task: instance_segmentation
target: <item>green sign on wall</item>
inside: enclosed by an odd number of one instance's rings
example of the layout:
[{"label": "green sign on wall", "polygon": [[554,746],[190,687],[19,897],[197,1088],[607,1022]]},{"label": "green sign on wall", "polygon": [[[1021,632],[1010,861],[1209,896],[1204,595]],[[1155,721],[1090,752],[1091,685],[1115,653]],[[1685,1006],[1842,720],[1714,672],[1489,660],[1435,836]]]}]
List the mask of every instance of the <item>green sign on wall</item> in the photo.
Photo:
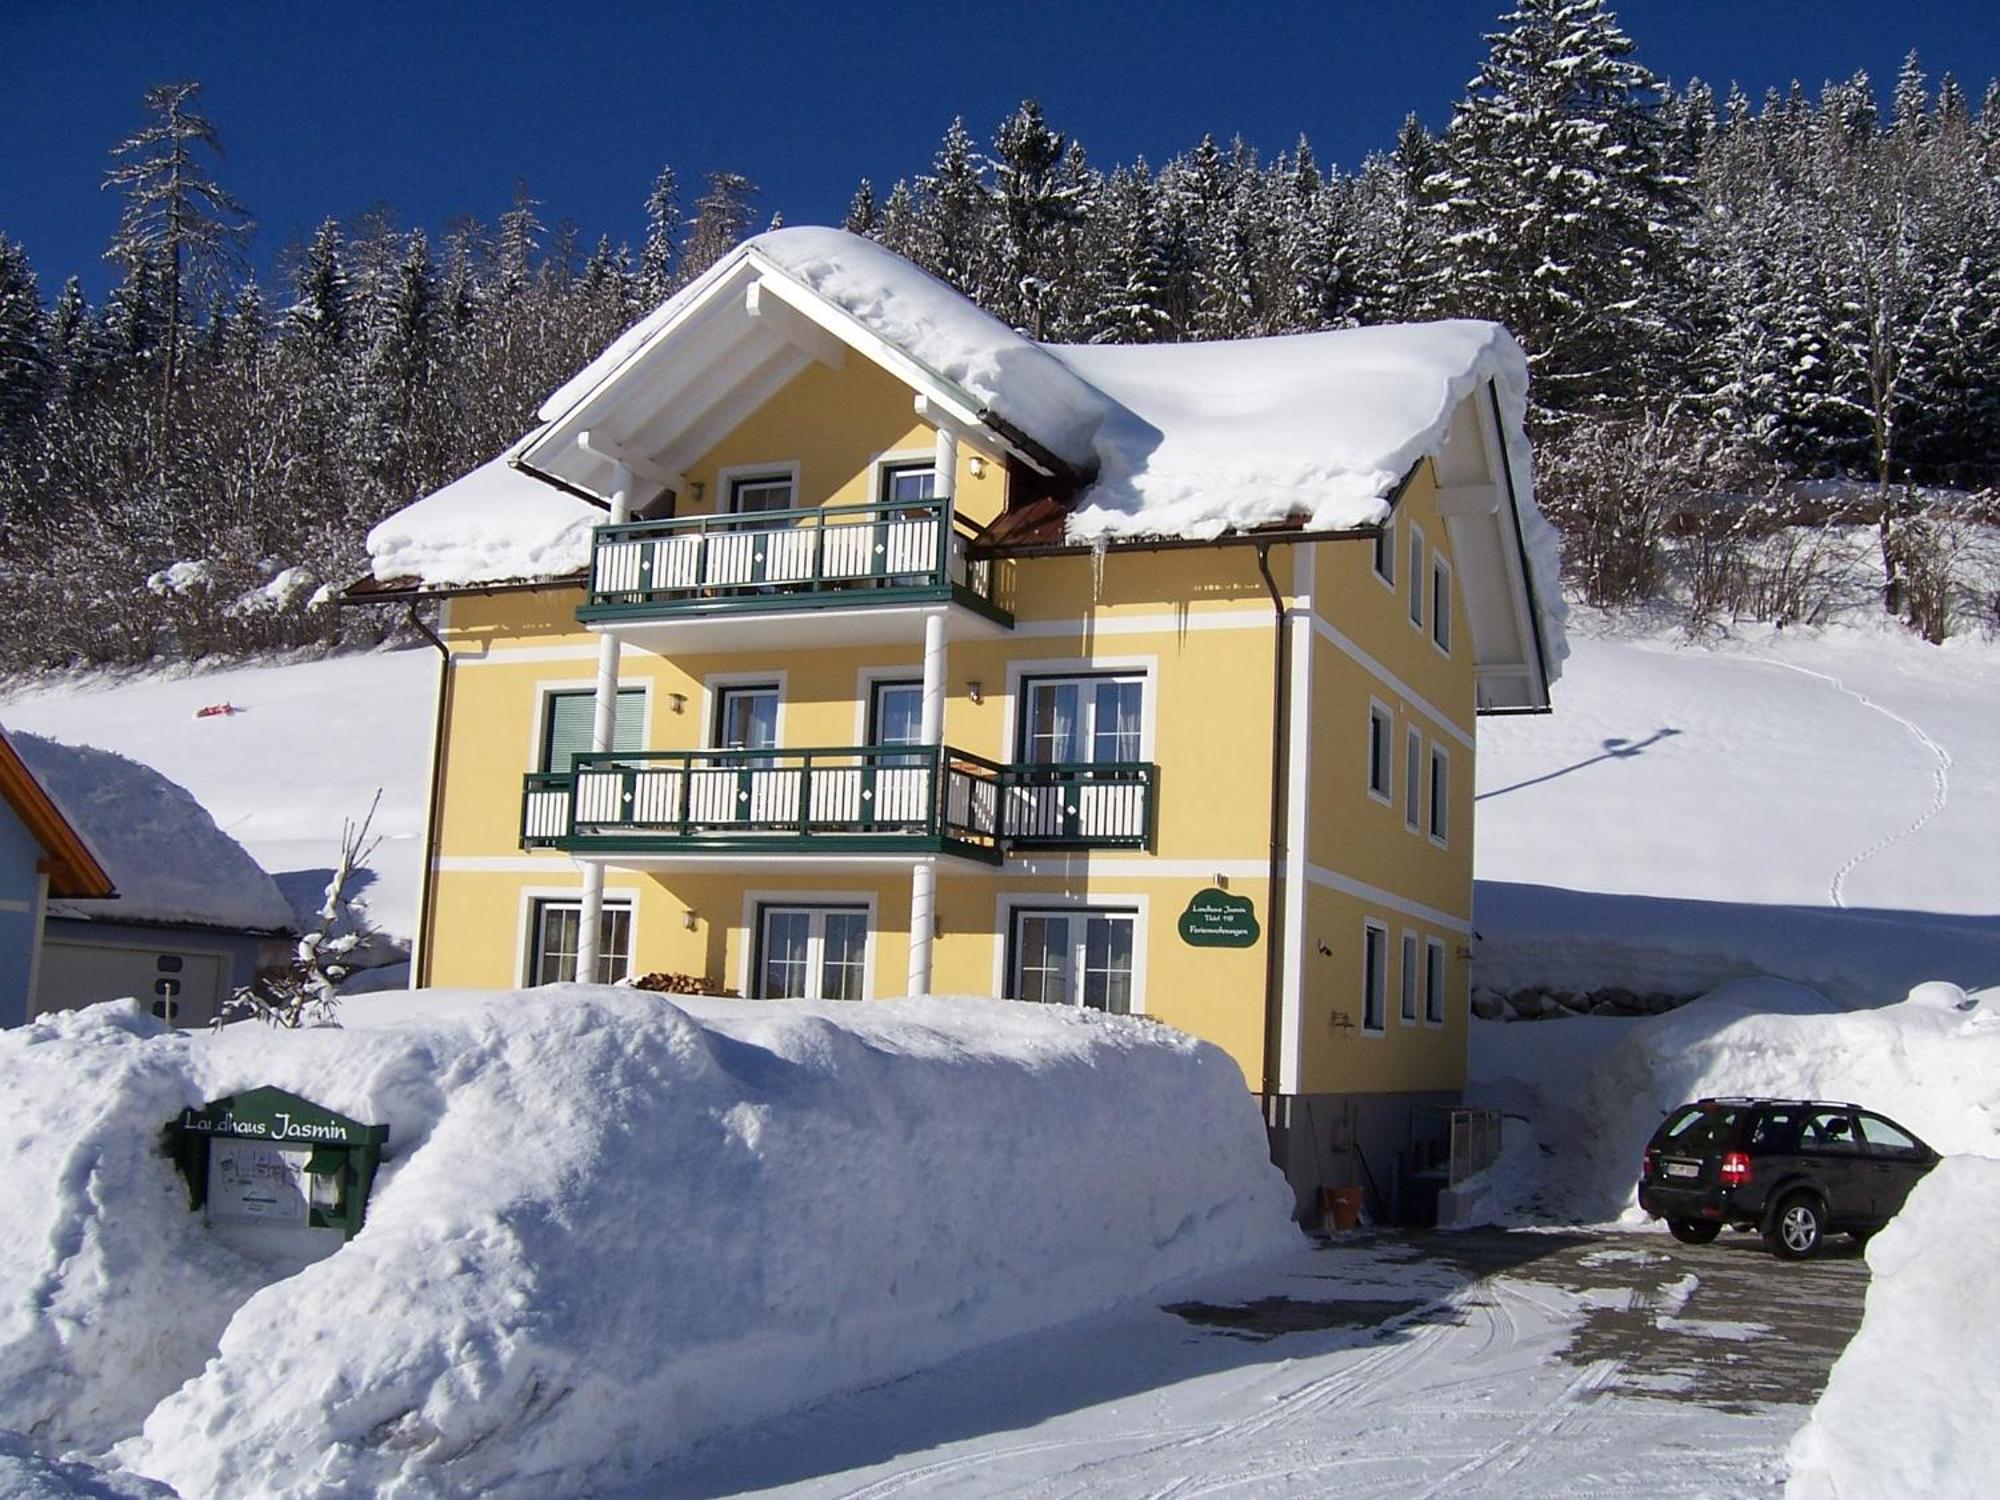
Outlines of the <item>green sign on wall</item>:
[{"label": "green sign on wall", "polygon": [[1232,895],[1218,888],[1207,888],[1196,894],[1178,920],[1178,930],[1184,942],[1192,946],[1241,948],[1255,945],[1261,932],[1250,898]]}]

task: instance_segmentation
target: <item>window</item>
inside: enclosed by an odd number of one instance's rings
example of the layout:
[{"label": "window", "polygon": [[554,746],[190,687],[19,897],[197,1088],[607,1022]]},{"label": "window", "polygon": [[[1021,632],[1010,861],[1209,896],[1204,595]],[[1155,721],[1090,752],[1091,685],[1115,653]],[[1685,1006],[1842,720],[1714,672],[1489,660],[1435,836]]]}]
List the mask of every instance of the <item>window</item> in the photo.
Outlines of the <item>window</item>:
[{"label": "window", "polygon": [[1841,1155],[1860,1154],[1861,1147],[1852,1120],[1845,1111],[1820,1111],[1809,1116],[1802,1131],[1802,1145],[1808,1153],[1822,1152]]},{"label": "window", "polygon": [[913,504],[934,499],[936,492],[934,464],[913,463],[882,467],[880,480],[881,490],[880,501],[885,504]]},{"label": "window", "polygon": [[1017,910],[1014,915],[1012,939],[1011,994],[1014,999],[1036,1003],[1081,1006],[1117,1014],[1130,1014],[1133,1005],[1134,913],[1072,908],[1053,910]]},{"label": "window", "polygon": [[1400,1019],[1407,1024],[1414,1024],[1417,1019],[1417,992],[1419,973],[1419,948],[1417,934],[1405,931],[1402,938],[1400,984]]},{"label": "window", "polygon": [[1411,832],[1420,829],[1421,768],[1422,760],[1422,736],[1415,728],[1409,728],[1406,733],[1404,777],[1404,808],[1406,825]]},{"label": "window", "polygon": [[868,915],[866,908],[771,905],[759,907],[759,943],[754,992],[759,999],[860,1000],[864,996]]},{"label": "window", "polygon": [[1412,624],[1421,630],[1424,622],[1424,593],[1425,583],[1424,560],[1424,541],[1422,532],[1413,525],[1411,531],[1408,570],[1408,593],[1409,615]]},{"label": "window", "polygon": [[749,513],[786,510],[794,507],[794,483],[788,474],[737,477],[731,481],[730,500],[732,512]]},{"label": "window", "polygon": [[1434,644],[1448,655],[1451,648],[1450,636],[1451,630],[1450,566],[1441,558],[1434,558],[1432,574],[1432,616],[1431,627]]},{"label": "window", "polygon": [[1439,940],[1427,939],[1424,978],[1425,1019],[1428,1024],[1443,1025],[1444,1019],[1445,948]]},{"label": "window", "polygon": [[1386,996],[1387,930],[1383,924],[1370,920],[1365,923],[1362,986],[1362,1030],[1381,1033],[1384,1027]]},{"label": "window", "polygon": [[[777,740],[777,720],[779,689],[774,685],[725,686],[717,690],[713,734],[714,748],[735,751],[763,751],[775,748]],[[755,763],[746,755],[743,763]]]},{"label": "window", "polygon": [[1429,790],[1428,821],[1429,837],[1442,844],[1446,841],[1449,792],[1448,755],[1443,747],[1433,745],[1431,752],[1431,773]]},{"label": "window", "polygon": [[921,743],[922,682],[876,681],[871,686],[867,745],[915,745]]},{"label": "window", "polygon": [[1368,771],[1368,790],[1371,795],[1386,804],[1392,800],[1393,762],[1392,742],[1393,718],[1391,711],[1379,704],[1371,704],[1369,718]]},{"label": "window", "polygon": [[1921,1155],[1923,1150],[1912,1137],[1883,1118],[1872,1114],[1863,1113],[1858,1116],[1861,1135],[1873,1152],[1897,1157],[1916,1157]]},{"label": "window", "polygon": [[[535,985],[575,982],[576,978],[582,914],[580,902],[565,900],[537,900],[532,913],[529,983]],[[611,984],[623,979],[628,973],[632,913],[629,905],[606,902],[602,910],[596,983]]]},{"label": "window", "polygon": [[1374,537],[1372,565],[1375,575],[1394,591],[1395,532],[1393,519],[1384,522]]},{"label": "window", "polygon": [[1142,713],[1145,678],[1141,675],[1030,679],[1025,685],[1026,710],[1022,725],[1022,759],[1034,764],[1093,763],[1140,760],[1142,752]]},{"label": "window", "polygon": [[[539,767],[544,772],[568,772],[574,754],[590,752],[595,708],[595,693],[590,690],[549,692],[545,697]],[[623,689],[617,693],[612,750],[622,753],[634,753],[643,749],[644,689]]]}]

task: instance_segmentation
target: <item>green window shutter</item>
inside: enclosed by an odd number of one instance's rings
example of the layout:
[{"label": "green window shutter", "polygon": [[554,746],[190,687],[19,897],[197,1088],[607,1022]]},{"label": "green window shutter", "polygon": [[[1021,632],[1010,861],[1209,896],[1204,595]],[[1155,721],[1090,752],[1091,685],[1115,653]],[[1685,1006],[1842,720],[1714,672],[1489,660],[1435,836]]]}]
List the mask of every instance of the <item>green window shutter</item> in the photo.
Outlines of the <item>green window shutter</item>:
[{"label": "green window shutter", "polygon": [[[543,770],[555,772],[568,771],[573,755],[590,751],[595,694],[588,691],[551,693],[545,726]],[[623,754],[643,750],[644,689],[631,689],[618,692],[612,749]]]}]

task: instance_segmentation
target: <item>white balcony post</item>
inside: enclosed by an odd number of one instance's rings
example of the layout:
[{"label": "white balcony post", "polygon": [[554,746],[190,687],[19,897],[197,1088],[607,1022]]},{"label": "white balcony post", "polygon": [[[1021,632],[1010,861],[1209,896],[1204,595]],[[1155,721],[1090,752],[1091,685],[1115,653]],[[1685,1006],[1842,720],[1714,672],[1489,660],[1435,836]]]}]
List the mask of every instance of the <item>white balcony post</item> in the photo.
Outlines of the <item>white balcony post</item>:
[{"label": "white balcony post", "polygon": [[[593,754],[604,754],[614,747],[621,645],[617,631],[608,628],[601,632],[597,680],[593,708],[591,747]],[[578,939],[577,981],[594,983],[600,960],[600,933],[603,913],[604,865],[594,861],[584,864]],[[629,521],[633,484],[631,468],[623,462],[615,463],[608,524],[617,525]],[[577,786],[571,782],[571,799],[577,797]]]},{"label": "white balcony post", "polygon": [[[935,923],[935,860],[919,860],[913,869],[908,980],[908,993],[913,997],[930,994]],[[926,746],[941,747],[947,649],[945,613],[934,609],[925,615],[922,674],[922,703],[918,738]],[[940,751],[933,762],[938,780],[929,788],[933,807],[941,812],[945,805],[944,762]]]},{"label": "white balcony post", "polygon": [[936,429],[933,486],[933,497],[941,501],[939,546],[947,584],[951,580],[955,539],[954,516],[955,480],[957,469],[958,442],[956,434],[941,425]]}]

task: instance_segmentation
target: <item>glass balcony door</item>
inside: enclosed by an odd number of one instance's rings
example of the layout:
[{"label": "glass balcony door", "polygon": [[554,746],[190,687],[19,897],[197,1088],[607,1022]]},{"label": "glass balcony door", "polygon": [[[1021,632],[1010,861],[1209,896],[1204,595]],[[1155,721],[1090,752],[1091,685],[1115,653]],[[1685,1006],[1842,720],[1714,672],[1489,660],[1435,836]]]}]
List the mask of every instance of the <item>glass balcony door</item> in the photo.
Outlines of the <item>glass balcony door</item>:
[{"label": "glass balcony door", "polygon": [[1083,1006],[1116,1014],[1129,1014],[1132,1005],[1134,918],[1131,913],[1072,910],[1016,911],[1013,938],[1014,959],[1011,990],[1013,998],[1036,1003]]},{"label": "glass balcony door", "polygon": [[760,956],[756,996],[763,999],[858,1000],[864,996],[867,918],[866,908],[768,906],[761,909]]},{"label": "glass balcony door", "polygon": [[1097,675],[1031,679],[1024,685],[1024,712],[1020,760],[1026,764],[1009,791],[1008,832],[1013,837],[1071,842],[1111,833],[1134,834],[1143,830],[1144,790],[1114,775],[1095,772],[1090,767],[1140,761],[1142,752],[1145,681],[1144,675]]},{"label": "glass balcony door", "polygon": [[[719,758],[714,769],[693,771],[689,796],[690,822],[707,825],[768,821],[779,815],[796,816],[796,780],[774,770],[774,759],[768,752],[776,749],[779,691],[774,685],[758,685],[724,687],[717,691],[712,737],[715,749],[731,752]],[[783,807],[789,794],[790,808]]]}]

